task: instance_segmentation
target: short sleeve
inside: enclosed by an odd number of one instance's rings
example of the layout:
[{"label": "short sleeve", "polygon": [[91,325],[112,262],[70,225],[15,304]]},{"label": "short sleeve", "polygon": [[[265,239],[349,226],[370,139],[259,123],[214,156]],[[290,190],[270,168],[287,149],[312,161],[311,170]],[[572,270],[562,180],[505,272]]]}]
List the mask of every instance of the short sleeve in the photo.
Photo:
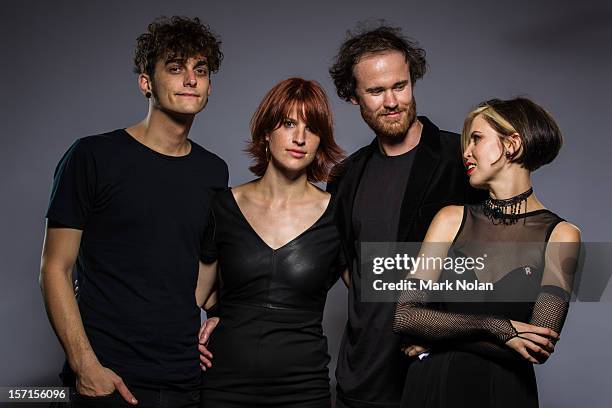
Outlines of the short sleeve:
[{"label": "short sleeve", "polygon": [[95,161],[93,155],[86,147],[80,138],[70,148],[64,155],[57,166],[55,172],[49,205],[46,216],[50,222],[71,228],[84,230],[94,205],[96,186],[96,174]]},{"label": "short sleeve", "polygon": [[343,249],[341,245],[339,252],[335,262],[336,270],[340,272],[343,272],[348,266],[347,259]]},{"label": "short sleeve", "polygon": [[328,288],[330,288],[342,277],[342,273],[347,269],[346,258],[342,246],[339,246],[338,253],[335,258],[331,265],[330,274],[330,279],[328,284]]},{"label": "short sleeve", "polygon": [[223,178],[222,185],[223,189],[227,189],[229,185],[229,170],[227,165],[224,161],[223,164]]},{"label": "short sleeve", "polygon": [[201,252],[200,258],[202,262],[208,264],[212,263],[217,260],[217,249],[215,237],[216,228],[216,224],[215,220],[214,211],[211,209],[209,213],[209,217],[202,241]]}]

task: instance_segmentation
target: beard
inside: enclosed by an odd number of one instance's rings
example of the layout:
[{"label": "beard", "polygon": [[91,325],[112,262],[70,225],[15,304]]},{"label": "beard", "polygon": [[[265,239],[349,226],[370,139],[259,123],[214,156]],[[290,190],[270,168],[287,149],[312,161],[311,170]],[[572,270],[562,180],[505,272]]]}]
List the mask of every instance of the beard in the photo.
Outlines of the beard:
[{"label": "beard", "polygon": [[[407,135],[409,128],[413,125],[416,120],[416,101],[414,97],[406,109],[398,107],[392,110],[384,109],[372,113],[364,110],[364,107],[360,105],[360,111],[363,119],[379,138],[383,139],[388,143],[394,144],[402,142]],[[393,112],[405,112],[405,114],[400,114],[400,117],[392,121],[385,119],[383,115],[387,114]]]}]

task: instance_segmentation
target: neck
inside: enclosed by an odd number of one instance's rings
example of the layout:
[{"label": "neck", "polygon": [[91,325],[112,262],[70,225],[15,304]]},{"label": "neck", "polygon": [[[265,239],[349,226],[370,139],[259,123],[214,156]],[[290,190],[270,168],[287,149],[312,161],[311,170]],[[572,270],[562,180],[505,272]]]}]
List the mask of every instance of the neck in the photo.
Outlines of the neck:
[{"label": "neck", "polygon": [[310,187],[310,183],[307,180],[306,170],[298,174],[289,174],[278,169],[270,162],[263,177],[256,183],[256,188],[260,194],[272,201],[283,203],[299,200],[305,196]]},{"label": "neck", "polygon": [[391,141],[386,138],[378,136],[377,138],[380,150],[384,155],[391,156],[397,156],[408,152],[418,145],[421,137],[423,126],[421,122],[416,118],[404,136],[400,141]]},{"label": "neck", "polygon": [[[489,185],[489,194],[492,199],[502,200],[511,198],[523,193],[532,188],[529,172],[522,168],[517,170],[515,175],[511,177],[504,177],[504,182],[494,182]],[[534,211],[540,209],[545,208],[543,204],[538,199],[534,193],[527,198],[524,211]]]},{"label": "neck", "polygon": [[514,175],[507,175],[500,180],[492,182],[489,186],[489,194],[492,199],[508,199],[518,195],[528,190],[532,185],[528,171],[524,171],[518,172]]},{"label": "neck", "polygon": [[126,129],[128,133],[141,143],[152,149],[160,153],[171,156],[183,156],[189,153],[191,148],[190,144],[187,138],[194,119],[194,115],[173,115],[150,106],[149,112],[146,118],[142,121]]}]

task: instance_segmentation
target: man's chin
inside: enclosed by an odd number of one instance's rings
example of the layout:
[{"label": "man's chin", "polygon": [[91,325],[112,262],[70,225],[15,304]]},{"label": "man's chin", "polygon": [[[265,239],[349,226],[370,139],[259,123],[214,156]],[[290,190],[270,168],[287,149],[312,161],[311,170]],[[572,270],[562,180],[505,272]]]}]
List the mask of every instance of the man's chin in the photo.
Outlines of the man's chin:
[{"label": "man's chin", "polygon": [[171,116],[183,117],[188,116],[193,116],[197,114],[202,111],[205,107],[186,107],[182,106],[184,107],[174,107],[171,109],[161,109],[163,110],[168,114]]},{"label": "man's chin", "polygon": [[408,133],[408,127],[404,125],[402,126],[382,126],[375,130],[377,135],[381,138],[390,143],[401,143],[406,137]]}]

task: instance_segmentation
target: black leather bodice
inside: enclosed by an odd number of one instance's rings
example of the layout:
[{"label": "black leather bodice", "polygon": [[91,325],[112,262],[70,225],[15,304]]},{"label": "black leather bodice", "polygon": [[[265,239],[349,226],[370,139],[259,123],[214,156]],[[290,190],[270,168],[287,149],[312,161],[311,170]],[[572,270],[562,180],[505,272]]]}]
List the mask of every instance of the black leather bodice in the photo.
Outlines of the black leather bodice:
[{"label": "black leather bodice", "polygon": [[217,194],[213,200],[211,211],[211,230],[205,240],[203,257],[205,261],[218,259],[220,270],[220,303],[238,303],[258,305],[273,308],[283,308],[322,311],[324,306],[328,290],[339,277],[338,257],[340,248],[339,237],[334,221],[334,205],[333,198],[320,218],[308,229],[281,247],[275,250],[268,246],[257,234],[244,216],[235,200],[230,189]]}]

